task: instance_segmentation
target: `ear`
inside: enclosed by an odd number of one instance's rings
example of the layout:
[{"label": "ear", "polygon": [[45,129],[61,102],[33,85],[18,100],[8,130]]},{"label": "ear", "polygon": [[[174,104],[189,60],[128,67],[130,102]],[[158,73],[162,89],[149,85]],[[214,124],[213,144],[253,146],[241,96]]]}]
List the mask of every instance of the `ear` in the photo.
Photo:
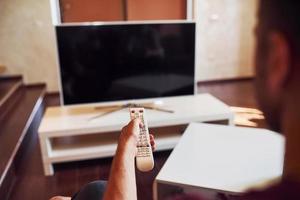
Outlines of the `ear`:
[{"label": "ear", "polygon": [[272,94],[276,94],[281,93],[281,91],[285,86],[288,76],[290,64],[290,51],[288,43],[284,35],[278,32],[271,32],[269,35],[269,45],[267,63],[267,81],[268,88]]}]

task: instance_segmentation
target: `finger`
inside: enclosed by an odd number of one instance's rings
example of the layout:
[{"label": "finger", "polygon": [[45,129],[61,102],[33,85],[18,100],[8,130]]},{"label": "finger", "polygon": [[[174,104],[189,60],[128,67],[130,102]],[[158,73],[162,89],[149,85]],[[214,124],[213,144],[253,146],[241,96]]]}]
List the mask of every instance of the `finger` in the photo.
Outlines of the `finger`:
[{"label": "finger", "polygon": [[153,135],[151,134],[149,134],[150,139],[150,143],[154,142],[155,144],[155,140]]},{"label": "finger", "polygon": [[152,146],[152,150],[153,152],[156,148],[156,144],[154,140],[155,139],[151,140],[150,139],[151,148]]},{"label": "finger", "polygon": [[155,144],[155,141],[150,141],[151,146],[155,146],[156,142]]},{"label": "finger", "polygon": [[126,126],[130,127],[135,126],[139,126],[141,122],[140,119],[136,118],[132,120],[128,123],[128,125]]},{"label": "finger", "polygon": [[150,138],[150,140],[154,140],[154,135],[153,134],[149,134]]},{"label": "finger", "polygon": [[150,140],[150,144],[153,145],[155,144],[155,141],[154,140]]},{"label": "finger", "polygon": [[129,125],[125,126],[124,126],[121,131],[123,133],[127,131],[127,126]]},{"label": "finger", "polygon": [[140,121],[139,124],[139,128],[143,128],[143,125]]},{"label": "finger", "polygon": [[140,127],[139,123],[140,125],[140,121],[139,119],[135,119],[131,121],[127,126],[127,131],[131,133],[132,134],[137,136],[139,132],[139,127]]},{"label": "finger", "polygon": [[152,151],[155,151],[156,147],[156,145],[154,141],[151,145]]}]

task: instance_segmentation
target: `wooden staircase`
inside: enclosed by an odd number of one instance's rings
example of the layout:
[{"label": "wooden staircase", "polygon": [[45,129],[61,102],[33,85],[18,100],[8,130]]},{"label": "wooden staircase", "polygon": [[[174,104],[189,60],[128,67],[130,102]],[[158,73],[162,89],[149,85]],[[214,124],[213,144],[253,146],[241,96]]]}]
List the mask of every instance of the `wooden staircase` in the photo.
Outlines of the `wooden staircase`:
[{"label": "wooden staircase", "polygon": [[22,171],[19,167],[21,162],[26,162],[23,155],[24,155],[33,137],[37,137],[37,130],[44,108],[44,98],[46,90],[45,84],[24,85],[21,76],[10,76],[8,77],[0,77],[0,199],[3,200],[8,199],[11,189],[18,178],[18,174]]}]

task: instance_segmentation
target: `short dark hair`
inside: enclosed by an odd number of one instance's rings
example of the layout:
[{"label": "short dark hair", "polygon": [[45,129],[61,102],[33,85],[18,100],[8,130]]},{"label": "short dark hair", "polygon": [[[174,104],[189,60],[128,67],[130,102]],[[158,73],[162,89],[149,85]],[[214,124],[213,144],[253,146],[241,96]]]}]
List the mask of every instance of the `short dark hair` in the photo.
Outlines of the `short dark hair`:
[{"label": "short dark hair", "polygon": [[297,58],[300,53],[300,0],[260,0],[260,7],[258,15],[260,22],[264,28],[264,31],[268,32],[269,31],[278,31],[285,35],[289,43],[292,53],[293,59],[299,59]]}]

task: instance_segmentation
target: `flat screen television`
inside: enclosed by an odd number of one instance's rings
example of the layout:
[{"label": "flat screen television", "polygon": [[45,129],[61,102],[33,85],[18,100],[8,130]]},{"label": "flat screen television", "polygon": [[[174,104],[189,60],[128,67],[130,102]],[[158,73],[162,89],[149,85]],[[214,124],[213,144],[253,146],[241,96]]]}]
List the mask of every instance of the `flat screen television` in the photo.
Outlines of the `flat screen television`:
[{"label": "flat screen television", "polygon": [[193,95],[195,92],[195,22],[178,21],[174,22],[169,22],[141,23],[124,22],[122,23],[99,23],[67,24],[59,25],[55,27],[56,31],[61,87],[62,103],[66,105],[88,103],[96,103],[126,100],[145,99],[149,98],[178,96],[183,95]]}]

